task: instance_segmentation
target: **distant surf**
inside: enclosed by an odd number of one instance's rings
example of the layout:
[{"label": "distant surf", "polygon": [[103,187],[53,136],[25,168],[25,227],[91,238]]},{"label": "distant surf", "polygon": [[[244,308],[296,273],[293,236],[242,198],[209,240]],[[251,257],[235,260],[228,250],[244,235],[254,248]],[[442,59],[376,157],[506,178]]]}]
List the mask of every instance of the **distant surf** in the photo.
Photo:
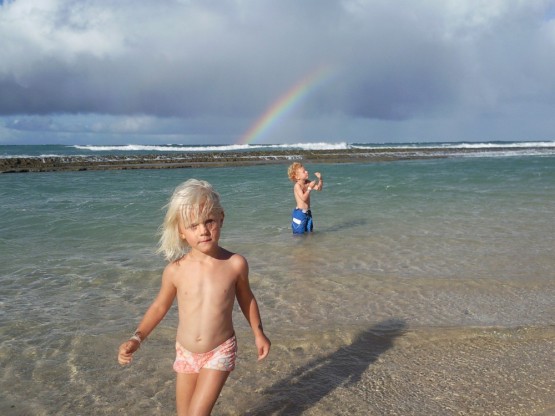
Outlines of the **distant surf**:
[{"label": "distant surf", "polygon": [[353,147],[345,142],[337,143],[332,143],[321,142],[317,143],[276,144],[242,144],[220,145],[181,145],[177,144],[167,145],[118,145],[114,146],[82,145],[73,146],[78,149],[93,151],[128,151],[132,152],[139,151],[164,152],[215,152],[261,150],[285,150],[290,149],[313,150],[325,150],[348,149]]},{"label": "distant surf", "polygon": [[46,158],[99,157],[116,156],[121,157],[164,156],[173,157],[178,154],[229,153],[246,154],[279,152],[312,151],[316,152],[343,151],[355,151],[402,153],[409,151],[434,156],[448,155],[453,156],[487,156],[492,157],[538,155],[555,155],[555,141],[540,141],[440,142],[386,143],[351,143],[347,141],[333,142],[319,141],[321,142],[305,142],[278,144],[224,144],[220,145],[212,144],[208,145],[198,144],[166,144],[162,145],[136,144],[106,145],[83,144],[60,145],[0,145],[0,159],[19,158]]}]

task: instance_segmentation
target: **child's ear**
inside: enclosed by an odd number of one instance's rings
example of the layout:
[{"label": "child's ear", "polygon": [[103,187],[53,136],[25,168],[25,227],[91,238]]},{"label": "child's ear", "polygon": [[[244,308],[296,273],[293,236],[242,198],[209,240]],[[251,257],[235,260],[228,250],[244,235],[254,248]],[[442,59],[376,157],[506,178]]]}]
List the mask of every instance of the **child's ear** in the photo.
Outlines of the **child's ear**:
[{"label": "child's ear", "polygon": [[179,236],[179,237],[181,240],[185,240],[185,234],[181,223],[179,223],[177,229]]},{"label": "child's ear", "polygon": [[225,216],[223,212],[222,213],[220,223],[220,227],[223,227],[224,219]]}]

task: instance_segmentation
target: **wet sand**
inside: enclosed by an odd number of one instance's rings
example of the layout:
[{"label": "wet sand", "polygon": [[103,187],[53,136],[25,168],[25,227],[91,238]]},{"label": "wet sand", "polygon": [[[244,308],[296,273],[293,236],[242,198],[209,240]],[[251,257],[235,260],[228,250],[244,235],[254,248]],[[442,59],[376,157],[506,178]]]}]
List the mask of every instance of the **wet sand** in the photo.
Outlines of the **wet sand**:
[{"label": "wet sand", "polygon": [[[331,329],[317,334],[300,331],[273,331],[269,335],[273,341],[271,355],[262,362],[257,362],[251,332],[245,328],[238,329],[239,355],[236,368],[228,380],[213,411],[213,416],[317,416],[344,415],[377,416],[386,415],[409,416],[480,416],[489,415],[512,416],[550,416],[555,414],[555,383],[554,370],[555,326],[509,328],[408,328],[400,321],[396,326],[388,322],[389,330],[377,325],[369,328]],[[149,340],[130,368],[121,369],[115,361],[115,352],[123,334],[78,337],[73,343],[80,351],[78,357],[71,357],[70,363],[74,370],[65,378],[51,378],[52,372],[46,365],[35,368],[26,390],[8,391],[0,404],[0,413],[8,415],[54,415],[77,414],[85,415],[142,414],[166,416],[175,414],[175,376],[172,371],[174,330],[169,328],[159,330],[159,336]],[[12,367],[8,366],[5,377],[13,377]],[[104,381],[99,383],[97,379],[101,374]]]},{"label": "wet sand", "polygon": [[[478,149],[444,148],[426,147],[428,148],[384,148],[329,150],[282,150],[255,152],[167,153],[160,154],[116,156],[46,157],[8,158],[0,159],[0,173],[10,173],[66,171],[109,170],[142,169],[159,169],[237,166],[284,163],[289,163],[293,160],[301,160],[307,163],[339,163],[356,162],[360,163],[412,159],[440,158],[472,153],[486,154],[492,152],[514,151],[513,148]],[[551,150],[555,148],[542,148],[541,150]],[[537,147],[529,150],[538,151]],[[520,152],[527,148],[519,148]]]},{"label": "wet sand", "polygon": [[[555,327],[498,329],[494,328],[442,328],[404,331],[403,327],[385,332],[371,329],[354,334],[345,344],[336,348],[329,344],[330,352],[320,354],[314,344],[291,340],[298,347],[284,346],[278,336],[273,346],[273,357],[268,363],[256,369],[258,380],[249,380],[248,384],[258,382],[261,386],[248,405],[241,403],[236,390],[241,387],[241,377],[248,377],[240,367],[235,377],[231,377],[221,400],[236,410],[220,409],[220,414],[253,415],[387,415],[555,415],[555,364],[553,359],[555,343]],[[322,336],[331,345],[338,334],[329,333]]]}]

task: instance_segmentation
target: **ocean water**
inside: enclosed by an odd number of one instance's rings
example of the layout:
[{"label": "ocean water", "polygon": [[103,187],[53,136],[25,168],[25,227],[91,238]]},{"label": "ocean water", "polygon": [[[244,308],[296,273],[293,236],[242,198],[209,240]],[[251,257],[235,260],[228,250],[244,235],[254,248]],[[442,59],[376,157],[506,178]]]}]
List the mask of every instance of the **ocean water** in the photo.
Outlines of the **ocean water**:
[{"label": "ocean water", "polygon": [[[289,220],[294,201],[285,165],[190,169],[0,174],[0,368],[0,414],[13,415],[174,414],[173,343],[177,318],[175,306],[141,349],[132,365],[122,369],[116,363],[117,348],[132,332],[158,290],[164,260],[154,253],[165,204],[176,185],[192,177],[210,181],[221,195],[226,214],[221,245],[244,255],[249,262],[251,286],[259,302],[265,329],[273,344],[269,360],[257,364],[251,332],[237,307],[234,316],[240,351],[237,370],[231,375],[213,414],[420,414],[413,398],[405,396],[395,374],[425,365],[423,355],[402,370],[393,368],[408,354],[388,363],[386,358],[404,345],[407,352],[430,339],[450,345],[440,356],[452,354],[455,340],[462,342],[481,333],[490,346],[509,340],[549,346],[537,356],[552,356],[555,305],[555,155],[499,154],[486,156],[355,164],[307,164],[310,174],[320,170],[325,180],[324,190],[311,197],[316,232],[306,237],[292,237]],[[481,414],[471,399],[451,405],[452,413],[429,402],[426,414]],[[364,377],[373,371],[394,387],[370,397],[379,387]],[[474,376],[472,369],[461,370],[459,383]],[[507,363],[507,373],[519,371],[518,360]],[[507,396],[515,381],[505,379]],[[530,402],[537,401],[540,389],[529,396]],[[319,379],[314,371],[329,368]],[[472,397],[470,384],[464,394]]]}]

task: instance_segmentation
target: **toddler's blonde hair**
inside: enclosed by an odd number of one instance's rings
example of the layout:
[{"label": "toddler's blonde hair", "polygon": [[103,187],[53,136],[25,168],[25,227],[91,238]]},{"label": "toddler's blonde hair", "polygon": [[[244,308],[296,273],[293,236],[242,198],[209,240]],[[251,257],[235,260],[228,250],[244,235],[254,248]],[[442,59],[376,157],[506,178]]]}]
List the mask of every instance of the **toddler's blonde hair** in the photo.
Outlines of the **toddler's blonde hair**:
[{"label": "toddler's blonde hair", "polygon": [[295,162],[291,164],[288,169],[288,176],[291,181],[296,182],[297,180],[297,171],[298,169],[303,167],[303,164],[302,164],[298,162]]},{"label": "toddler's blonde hair", "polygon": [[169,202],[165,207],[167,209],[164,221],[161,227],[161,235],[157,252],[162,253],[169,262],[177,260],[187,252],[189,247],[185,239],[180,238],[179,225],[180,221],[183,226],[187,227],[194,223],[204,222],[210,215],[218,215],[223,217],[224,213],[223,207],[221,206],[219,194],[214,190],[211,184],[203,180],[189,179],[176,187]]}]

